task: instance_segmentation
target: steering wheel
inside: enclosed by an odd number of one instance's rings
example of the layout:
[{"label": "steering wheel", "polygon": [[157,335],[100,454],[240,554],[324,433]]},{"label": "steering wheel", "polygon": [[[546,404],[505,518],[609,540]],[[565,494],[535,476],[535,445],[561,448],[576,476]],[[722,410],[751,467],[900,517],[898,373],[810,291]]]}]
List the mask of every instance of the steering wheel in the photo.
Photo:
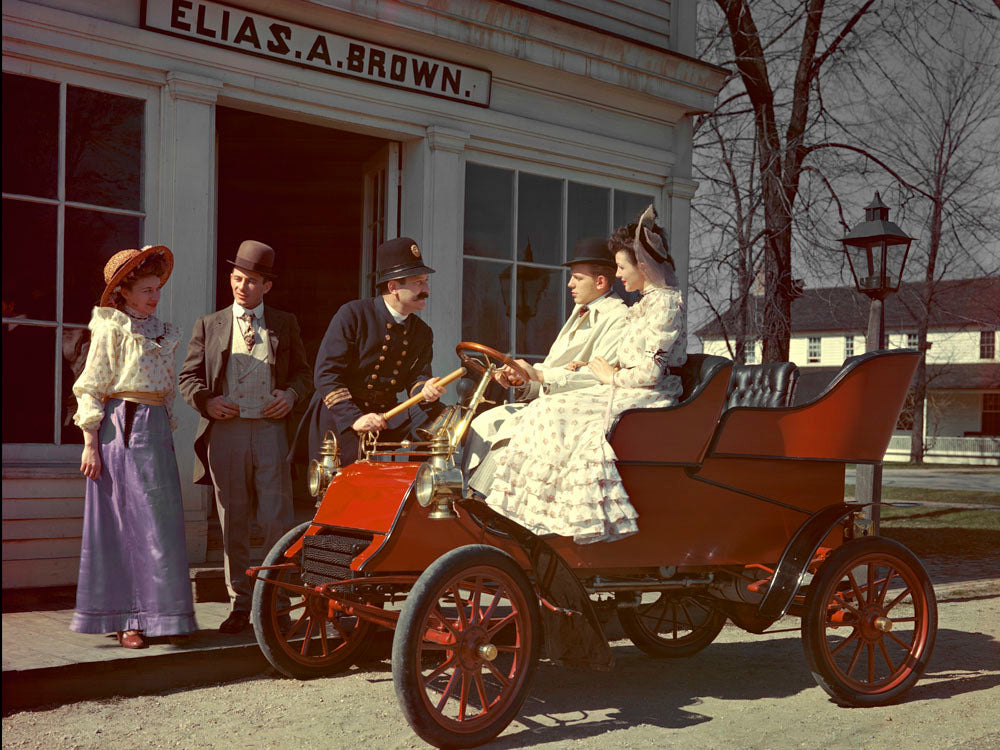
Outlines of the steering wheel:
[{"label": "steering wheel", "polygon": [[456,347],[456,352],[463,366],[468,370],[481,375],[486,372],[491,365],[507,366],[514,371],[514,377],[519,378],[521,383],[513,386],[516,400],[526,395],[530,378],[525,369],[514,360],[501,352],[485,345],[473,342],[461,342]]}]

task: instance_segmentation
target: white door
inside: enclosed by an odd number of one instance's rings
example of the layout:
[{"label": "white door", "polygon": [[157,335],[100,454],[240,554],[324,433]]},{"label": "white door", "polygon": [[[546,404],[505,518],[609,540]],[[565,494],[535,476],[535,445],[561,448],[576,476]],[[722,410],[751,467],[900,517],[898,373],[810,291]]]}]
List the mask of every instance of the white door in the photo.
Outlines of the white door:
[{"label": "white door", "polygon": [[382,148],[365,164],[364,173],[362,244],[363,252],[360,285],[362,298],[372,296],[374,292],[375,249],[383,242],[399,236],[400,186],[400,173],[401,169],[400,146],[399,142],[389,142]]}]

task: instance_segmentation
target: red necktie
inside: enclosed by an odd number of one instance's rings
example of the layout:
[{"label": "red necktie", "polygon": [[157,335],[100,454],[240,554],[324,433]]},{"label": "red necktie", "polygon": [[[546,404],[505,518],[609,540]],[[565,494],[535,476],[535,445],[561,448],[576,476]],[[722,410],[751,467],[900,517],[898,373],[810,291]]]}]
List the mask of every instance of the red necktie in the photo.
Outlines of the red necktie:
[{"label": "red necktie", "polygon": [[589,312],[589,308],[586,306],[582,306],[584,307],[581,307],[578,313],[578,317],[582,317],[581,318]]}]

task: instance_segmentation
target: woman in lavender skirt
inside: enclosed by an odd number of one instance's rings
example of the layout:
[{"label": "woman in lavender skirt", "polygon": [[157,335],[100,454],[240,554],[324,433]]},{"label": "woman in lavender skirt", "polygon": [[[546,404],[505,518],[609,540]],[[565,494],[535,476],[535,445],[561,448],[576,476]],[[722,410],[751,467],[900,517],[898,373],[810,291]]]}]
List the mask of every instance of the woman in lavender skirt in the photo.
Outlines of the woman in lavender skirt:
[{"label": "woman in lavender skirt", "polygon": [[176,384],[175,351],[181,339],[178,327],[154,317],[161,289],[172,271],[173,255],[165,246],[151,246],[138,250],[123,250],[112,257],[103,269],[106,288],[90,322],[91,341],[86,366],[73,388],[78,404],[75,422],[85,434],[80,471],[87,477],[82,547],[75,614],[70,629],[82,633],[116,633],[119,643],[126,648],[145,648],[147,637],[168,636],[178,640],[197,629],[188,572],[180,484],[171,431],[176,426],[171,410]]}]

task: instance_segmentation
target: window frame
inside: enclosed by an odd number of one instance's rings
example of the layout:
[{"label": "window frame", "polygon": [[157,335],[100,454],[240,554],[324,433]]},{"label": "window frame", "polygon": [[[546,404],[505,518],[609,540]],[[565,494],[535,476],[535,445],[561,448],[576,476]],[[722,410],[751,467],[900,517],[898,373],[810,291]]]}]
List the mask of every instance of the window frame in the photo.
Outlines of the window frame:
[{"label": "window frame", "polygon": [[[500,258],[465,253],[463,240],[461,259],[463,268],[460,289],[464,289],[464,265],[467,260],[495,265],[498,269],[507,266],[511,267],[511,294],[516,294],[518,268],[537,268],[550,272],[560,270],[559,309],[562,315],[557,330],[562,327],[570,311],[568,283],[570,269],[561,265],[569,258],[572,251],[568,241],[569,182],[607,190],[608,226],[606,230],[608,237],[616,227],[614,213],[615,191],[649,196],[662,220],[661,189],[639,183],[632,183],[606,175],[586,174],[569,176],[566,170],[554,170],[542,164],[497,158],[492,155],[468,151],[462,165],[464,187],[466,172],[469,164],[508,171],[513,174],[511,204],[511,246],[506,257]],[[560,181],[560,232],[562,248],[557,264],[523,261],[518,256],[517,239],[518,231],[518,203],[521,173]],[[513,314],[517,301],[515,297],[511,302],[511,313],[508,320],[508,340],[511,345],[506,354],[514,358],[521,358],[534,362],[542,361],[545,355],[527,353],[517,347],[524,342],[517,341],[517,317]],[[464,209],[462,215],[462,237],[466,236]],[[467,187],[463,188],[463,202]]]},{"label": "window frame", "polygon": [[[818,364],[821,362],[822,354],[822,336],[807,336],[807,345],[806,356],[807,364]],[[813,352],[813,347],[815,343],[815,355]]]},{"label": "window frame", "polygon": [[[3,443],[3,461],[62,463],[79,459],[80,443],[61,443],[63,377],[61,362],[61,332],[65,329],[87,329],[87,324],[65,323],[63,305],[65,278],[65,218],[67,209],[79,209],[135,217],[142,221],[141,239],[143,244],[150,244],[150,238],[159,236],[160,123],[162,87],[136,81],[96,73],[63,68],[55,65],[4,58],[4,73],[48,81],[59,86],[57,193],[55,198],[50,198],[3,192],[3,199],[56,207],[56,268],[55,291],[58,302],[53,320],[28,318],[2,319],[3,323],[14,322],[22,326],[55,329],[55,356],[53,440],[47,443]],[[67,118],[67,91],[70,86],[94,90],[104,93],[140,100],[143,104],[143,121],[139,210],[124,209],[66,200],[65,154]],[[169,299],[164,298],[165,316],[170,316]]]},{"label": "window frame", "polygon": [[844,336],[845,338],[844,342],[845,346],[845,354],[844,356],[845,360],[855,355],[855,336],[850,334]]},{"label": "window frame", "polygon": [[[985,392],[982,394],[981,409],[981,419],[980,430],[982,434],[990,436],[996,436],[1000,435],[1000,393]],[[998,422],[998,427],[987,429],[987,415],[993,415],[988,419]]]},{"label": "window frame", "polygon": [[913,349],[919,349],[919,333],[906,333],[904,341],[904,348]]},{"label": "window frame", "polygon": [[979,352],[979,360],[992,360],[996,359],[996,338],[997,332],[992,330],[987,331],[980,331]]}]

